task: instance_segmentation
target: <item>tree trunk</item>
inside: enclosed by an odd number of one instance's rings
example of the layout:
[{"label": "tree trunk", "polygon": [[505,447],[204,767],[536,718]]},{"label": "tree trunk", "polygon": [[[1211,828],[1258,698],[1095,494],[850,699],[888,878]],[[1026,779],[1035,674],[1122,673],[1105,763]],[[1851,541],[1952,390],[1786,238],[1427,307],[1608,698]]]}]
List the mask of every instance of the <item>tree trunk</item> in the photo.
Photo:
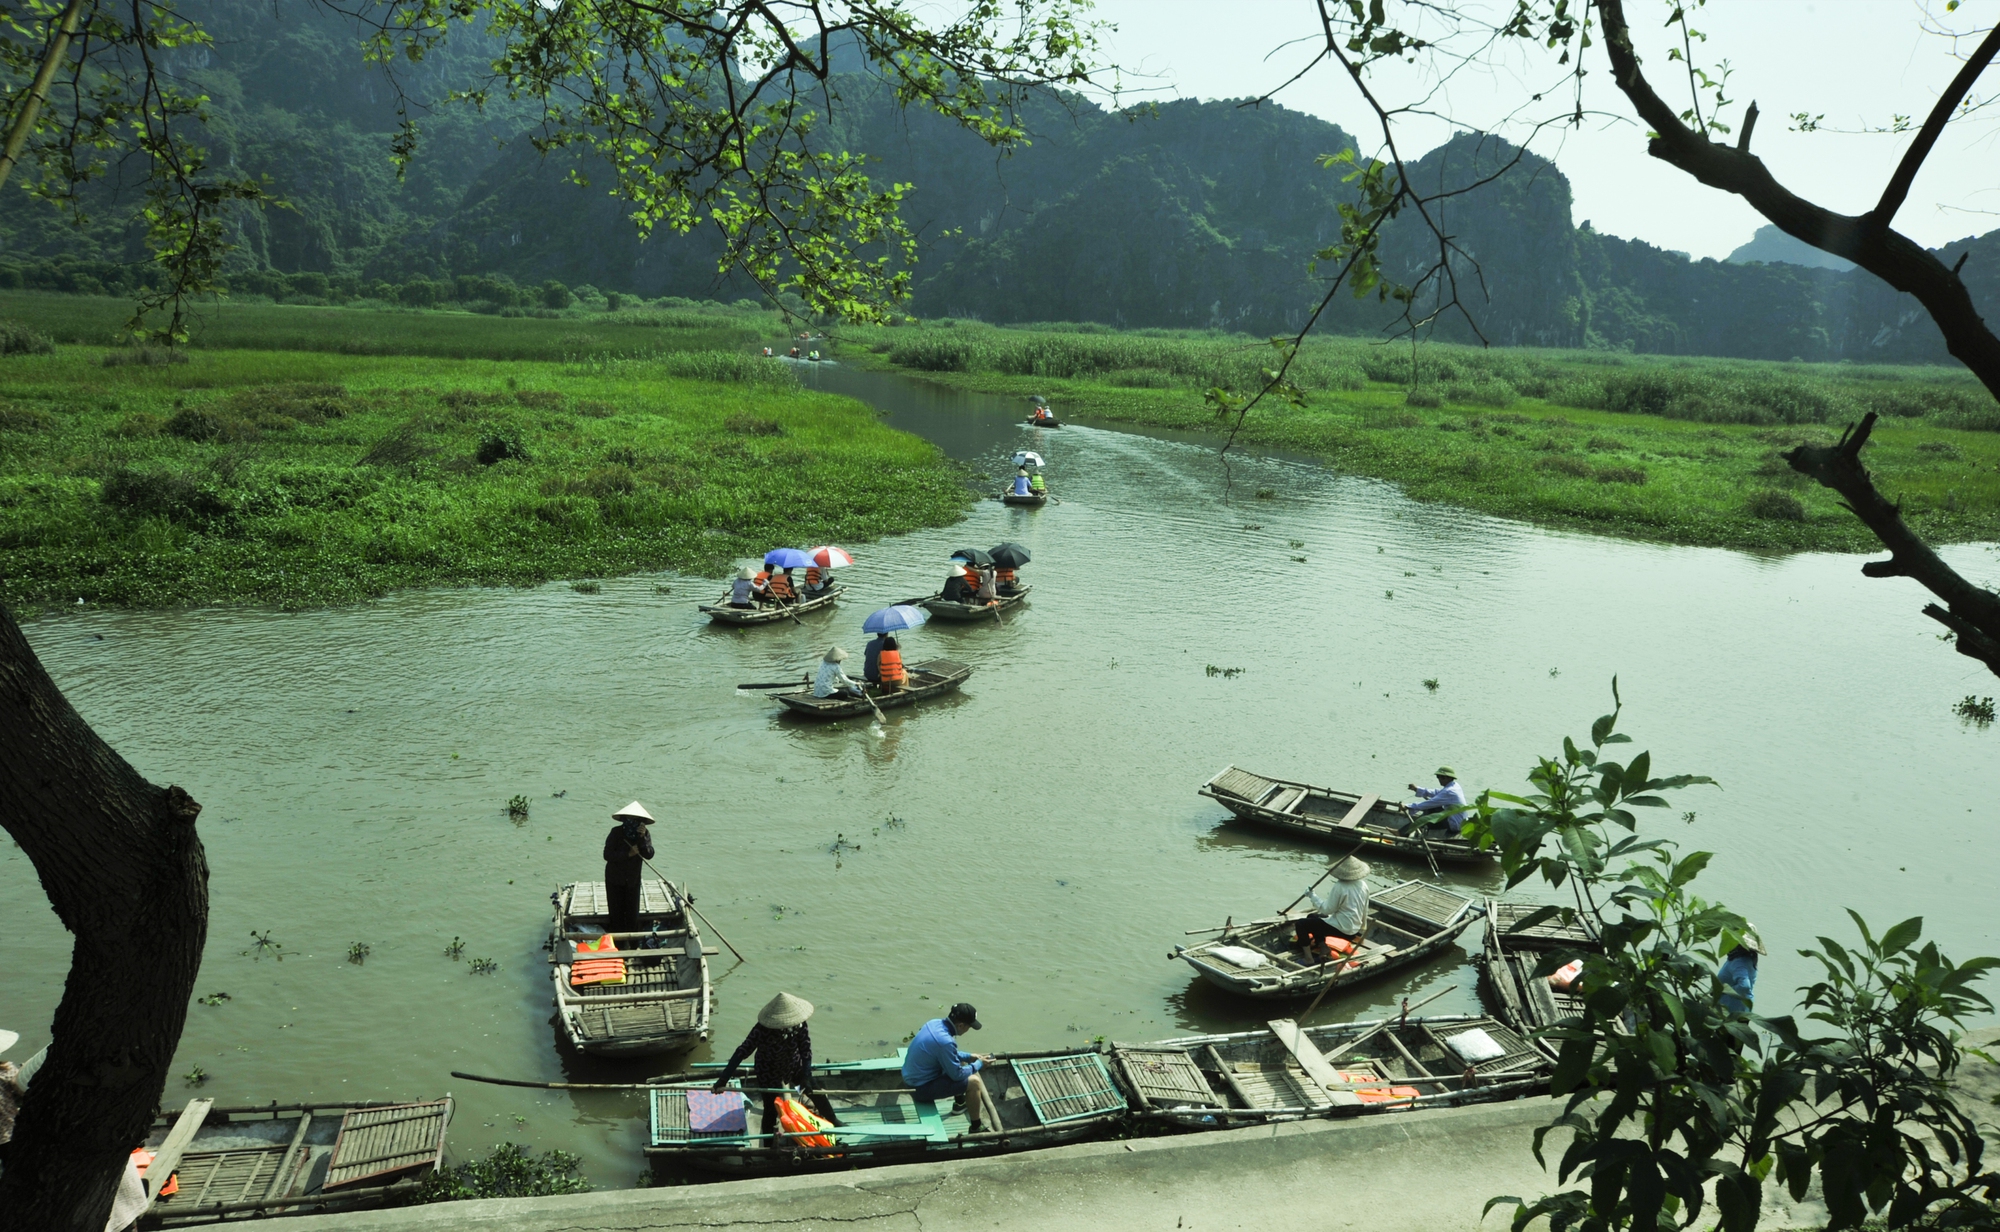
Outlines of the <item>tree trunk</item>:
[{"label": "tree trunk", "polygon": [[[0,609],[0,771],[0,823],[32,860],[55,913],[76,939],[46,1061],[31,1083],[0,1178],[0,1232],[102,1232],[128,1152],[142,1143],[159,1105],[200,966],[208,920],[207,865],[194,823],[201,807],[179,787],[158,787],[145,780],[88,726],[44,670],[9,612]],[[15,962],[53,957],[16,954]]]}]

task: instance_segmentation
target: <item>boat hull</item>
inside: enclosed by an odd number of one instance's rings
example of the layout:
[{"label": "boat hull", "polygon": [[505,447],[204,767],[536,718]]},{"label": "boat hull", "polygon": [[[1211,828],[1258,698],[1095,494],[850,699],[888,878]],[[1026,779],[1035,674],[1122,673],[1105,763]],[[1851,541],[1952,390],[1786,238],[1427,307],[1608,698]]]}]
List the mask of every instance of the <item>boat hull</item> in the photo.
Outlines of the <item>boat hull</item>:
[{"label": "boat hull", "polygon": [[[870,690],[869,697],[882,710],[908,706],[956,691],[972,673],[968,665],[940,659],[916,664],[907,669],[913,685],[889,693]],[[851,697],[814,698],[809,688],[775,694],[776,699],[790,711],[814,720],[834,720],[874,715],[874,708],[866,701]]]},{"label": "boat hull", "polygon": [[1002,502],[1011,506],[1039,508],[1047,504],[1049,498],[1046,494],[1022,496],[1011,493],[1002,494]]},{"label": "boat hull", "polygon": [[[1240,822],[1301,835],[1370,857],[1385,856],[1428,865],[1486,866],[1497,862],[1497,854],[1462,838],[1437,839],[1399,831],[1402,811],[1378,798],[1259,775],[1232,765],[1213,775],[1197,792],[1223,806]],[[1361,818],[1351,816],[1363,801],[1374,801]]]},{"label": "boat hull", "polygon": [[945,601],[935,595],[920,604],[936,619],[961,623],[993,619],[996,613],[1005,612],[1021,605],[1031,591],[1033,586],[1022,586],[1014,593],[999,597],[992,606],[982,603],[971,604]]},{"label": "boat hull", "polygon": [[796,617],[831,608],[845,589],[836,584],[823,594],[791,605],[773,605],[759,608],[741,609],[729,606],[727,602],[699,605],[700,612],[708,616],[713,623],[735,626],[752,626],[787,623]]}]

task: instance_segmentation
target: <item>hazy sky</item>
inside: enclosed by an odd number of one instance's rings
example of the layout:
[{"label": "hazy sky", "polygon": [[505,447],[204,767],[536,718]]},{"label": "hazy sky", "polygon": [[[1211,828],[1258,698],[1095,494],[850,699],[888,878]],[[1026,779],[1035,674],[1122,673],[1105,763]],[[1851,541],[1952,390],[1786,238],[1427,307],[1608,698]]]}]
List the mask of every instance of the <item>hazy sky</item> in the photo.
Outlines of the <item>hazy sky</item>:
[{"label": "hazy sky", "polygon": [[[1824,113],[1828,125],[1854,129],[1887,124],[1899,112],[1919,124],[1958,68],[1950,41],[1923,31],[1926,8],[1906,0],[1712,0],[1693,23],[1710,38],[1695,62],[1731,64],[1729,122],[1754,98],[1761,110],[1752,148],[1793,191],[1843,213],[1870,209],[1911,136],[1792,133],[1792,112]],[[1098,0],[1097,16],[1119,27],[1105,38],[1109,57],[1126,70],[1127,97],[1240,98],[1272,89],[1312,57],[1318,28],[1312,0]],[[1726,256],[1764,221],[1738,198],[1709,188],[1646,155],[1644,132],[1611,81],[1601,50],[1591,49],[1585,106],[1601,112],[1580,128],[1546,128],[1531,147],[1555,160],[1573,184],[1576,221],[1590,220],[1601,231],[1703,256]],[[1897,226],[1927,246],[2000,228],[2000,102],[1987,111],[1953,126],[1932,154],[1897,219]],[[1462,74],[1448,85],[1439,108],[1464,124],[1523,139],[1527,126],[1509,118],[1558,76],[1550,55],[1514,53],[1489,70]],[[1373,117],[1337,65],[1323,67],[1277,96],[1282,104],[1338,123],[1372,154],[1380,137]],[[1666,31],[1644,17],[1668,12],[1662,0],[1628,0],[1649,79],[1677,109],[1687,103],[1685,76],[1668,60]],[[1397,136],[1407,158],[1436,147],[1451,131],[1443,120],[1409,119]],[[2000,15],[2000,0],[1969,0],[1947,19],[1960,29],[1989,27]],[[1409,97],[1422,83],[1408,75],[1383,82],[1383,93]],[[2000,67],[1988,71],[1979,95],[2000,94]],[[1544,103],[1536,119],[1562,108]]]}]

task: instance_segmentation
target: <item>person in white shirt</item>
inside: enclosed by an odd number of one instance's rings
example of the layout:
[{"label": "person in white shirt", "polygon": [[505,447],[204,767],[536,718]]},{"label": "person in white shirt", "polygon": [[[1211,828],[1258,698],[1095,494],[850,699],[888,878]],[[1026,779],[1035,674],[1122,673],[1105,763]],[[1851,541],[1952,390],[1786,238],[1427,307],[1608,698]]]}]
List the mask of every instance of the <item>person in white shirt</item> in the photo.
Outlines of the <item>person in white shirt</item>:
[{"label": "person in white shirt", "polygon": [[731,595],[729,606],[741,609],[749,609],[755,605],[754,588],[755,571],[745,566],[740,568],[732,582]]},{"label": "person in white shirt", "polygon": [[1411,819],[1404,827],[1406,832],[1414,828],[1425,814],[1454,810],[1440,823],[1433,819],[1430,824],[1444,824],[1451,836],[1457,837],[1464,823],[1472,819],[1473,811],[1465,806],[1469,803],[1452,767],[1442,766],[1435,772],[1439,785],[1436,789],[1425,789],[1412,782],[1407,786],[1418,796],[1418,800],[1404,806]]},{"label": "person in white shirt", "polygon": [[1365,879],[1370,871],[1368,864],[1350,854],[1332,867],[1330,880],[1324,878],[1306,893],[1315,910],[1295,922],[1294,945],[1323,952],[1325,939],[1333,936],[1347,942],[1356,942],[1366,929],[1368,912],[1368,893]]},{"label": "person in white shirt", "polygon": [[812,695],[817,698],[827,698],[839,693],[846,693],[855,696],[865,696],[863,687],[846,675],[840,664],[849,656],[844,649],[834,645],[824,656],[813,685]]}]

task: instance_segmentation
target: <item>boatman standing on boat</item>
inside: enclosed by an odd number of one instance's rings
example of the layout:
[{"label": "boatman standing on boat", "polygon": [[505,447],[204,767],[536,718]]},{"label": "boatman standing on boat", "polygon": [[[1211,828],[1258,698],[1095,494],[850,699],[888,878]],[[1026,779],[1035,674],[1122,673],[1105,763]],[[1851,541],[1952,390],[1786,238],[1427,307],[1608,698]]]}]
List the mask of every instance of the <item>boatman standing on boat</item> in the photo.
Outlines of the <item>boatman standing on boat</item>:
[{"label": "boatman standing on boat", "polygon": [[753,1083],[761,1091],[764,1110],[761,1131],[767,1138],[776,1131],[779,1119],[776,1099],[785,1087],[796,1089],[811,1102],[820,1116],[836,1126],[840,1124],[827,1098],[814,1089],[808,1021],[815,1007],[803,999],[781,991],[759,1012],[755,1023],[710,1089],[720,1095],[748,1057],[754,1052]]},{"label": "boatman standing on boat", "polygon": [[983,1082],[978,1073],[993,1057],[960,1051],[954,1039],[965,1031],[983,1029],[973,1005],[959,1002],[942,1018],[930,1020],[917,1030],[907,1047],[901,1073],[916,1100],[933,1102],[953,1096],[952,1112],[966,1112],[971,1135],[983,1132],[982,1110],[985,1105]]},{"label": "boatman standing on boat", "polygon": [[643,863],[656,853],[648,830],[655,820],[637,800],[612,814],[616,824],[604,843],[605,875],[608,902],[609,932],[638,932]]},{"label": "boatman standing on boat", "polygon": [[1467,806],[1467,799],[1453,769],[1442,765],[1435,773],[1440,786],[1434,789],[1423,788],[1414,783],[1408,784],[1410,790],[1418,795],[1418,800],[1404,806],[1410,818],[1404,828],[1406,832],[1416,827],[1419,818],[1426,814],[1455,810],[1441,821],[1433,820],[1427,824],[1445,824],[1449,836],[1457,838],[1464,823],[1472,819],[1473,813]]},{"label": "boatman standing on boat", "polygon": [[812,694],[815,698],[827,698],[843,693],[858,697],[865,696],[863,687],[846,674],[841,665],[848,656],[848,652],[837,646],[832,646],[824,656],[813,685]]},{"label": "boatman standing on boat", "polygon": [[[1365,879],[1371,866],[1350,854],[1332,866],[1329,878],[1324,878],[1306,892],[1315,909],[1295,923],[1295,946],[1325,953],[1325,940],[1331,936],[1351,945],[1358,942],[1366,927],[1369,898]],[[1322,883],[1327,886],[1323,894],[1320,890]]]}]

